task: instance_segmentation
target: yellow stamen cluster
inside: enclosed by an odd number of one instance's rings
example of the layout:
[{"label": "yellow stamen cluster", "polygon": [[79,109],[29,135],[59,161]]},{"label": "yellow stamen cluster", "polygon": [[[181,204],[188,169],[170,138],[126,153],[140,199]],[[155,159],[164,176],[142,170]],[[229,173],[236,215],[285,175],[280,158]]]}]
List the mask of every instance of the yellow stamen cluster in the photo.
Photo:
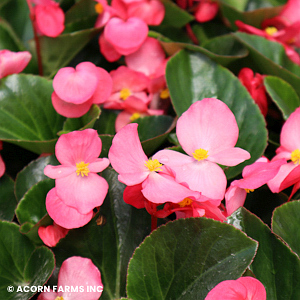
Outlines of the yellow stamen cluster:
[{"label": "yellow stamen cluster", "polygon": [[208,151],[201,148],[196,150],[195,150],[193,154],[193,156],[196,160],[200,161],[207,158],[208,156]]},{"label": "yellow stamen cluster", "polygon": [[61,296],[59,296],[54,299],[56,300],[63,300],[65,299]]},{"label": "yellow stamen cluster", "polygon": [[137,120],[135,119],[139,119],[141,115],[138,113],[136,112],[131,115],[130,120],[131,122]]},{"label": "yellow stamen cluster", "polygon": [[149,159],[149,160],[145,162],[145,166],[152,172],[153,171],[161,171],[161,168],[159,168],[163,165],[156,159],[152,160],[153,159]]},{"label": "yellow stamen cluster", "polygon": [[291,154],[291,159],[294,164],[299,164],[300,162],[300,150],[298,149],[294,150]]},{"label": "yellow stamen cluster", "polygon": [[170,96],[168,88],[165,88],[165,89],[161,91],[160,96],[161,99],[166,99],[170,97]]},{"label": "yellow stamen cluster", "polygon": [[131,94],[131,93],[130,89],[126,88],[123,88],[120,92],[120,97],[122,100],[126,100]]},{"label": "yellow stamen cluster", "polygon": [[254,191],[254,189],[245,189],[246,192],[249,193]]},{"label": "yellow stamen cluster", "polygon": [[266,28],[265,27],[265,31],[268,35],[272,35],[271,36],[275,34],[278,30],[276,27],[271,26]]},{"label": "yellow stamen cluster", "polygon": [[84,163],[82,160],[80,163],[76,163],[76,169],[77,167],[76,172],[77,176],[81,175],[82,177],[87,176],[90,171],[88,167],[89,163]]},{"label": "yellow stamen cluster", "polygon": [[102,14],[104,10],[104,9],[103,5],[101,3],[97,3],[95,6],[95,10],[97,14]]},{"label": "yellow stamen cluster", "polygon": [[184,207],[189,206],[192,204],[193,200],[191,200],[191,199],[187,197],[188,198],[186,198],[180,202],[178,203],[180,207]]}]

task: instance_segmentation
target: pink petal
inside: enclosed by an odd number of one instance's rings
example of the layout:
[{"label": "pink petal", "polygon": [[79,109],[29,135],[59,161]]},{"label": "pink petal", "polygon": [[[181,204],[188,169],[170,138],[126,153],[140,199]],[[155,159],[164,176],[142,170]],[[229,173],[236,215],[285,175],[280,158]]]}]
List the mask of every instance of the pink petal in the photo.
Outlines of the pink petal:
[{"label": "pink petal", "polygon": [[75,69],[71,67],[66,67],[59,70],[55,76],[53,80],[53,84],[54,90],[58,97],[67,102],[75,104],[81,104],[85,102],[92,97],[97,87],[99,78],[98,71],[97,67],[93,63],[89,62],[83,62],[78,64]]},{"label": "pink petal", "polygon": [[300,166],[298,165],[287,175],[281,183],[279,187],[279,191],[281,191],[295,184],[300,182]]},{"label": "pink petal", "polygon": [[98,173],[102,171],[108,167],[110,163],[108,159],[106,158],[97,158],[97,159],[88,165],[89,170],[94,173]]},{"label": "pink petal", "polygon": [[299,0],[288,0],[283,9],[280,13],[279,16],[287,20],[291,23],[293,23],[297,21],[299,21],[299,16],[298,12],[300,11],[300,4]]},{"label": "pink petal", "polygon": [[38,232],[38,234],[41,239],[44,243],[45,244],[50,247],[55,247],[58,242],[67,235],[67,234],[69,230],[60,226],[55,223],[52,225],[50,225],[46,227],[39,227]]},{"label": "pink petal", "polygon": [[57,194],[62,201],[68,206],[75,208],[79,213],[83,214],[87,214],[91,211],[96,207],[101,206],[106,196],[108,189],[108,184],[105,179],[98,175],[94,173],[90,173],[86,176],[82,177],[74,172],[74,173],[66,177],[62,178],[56,179],[56,190]]},{"label": "pink petal", "polygon": [[57,293],[51,290],[52,291],[47,292],[43,292],[38,296],[37,300],[53,300],[57,299],[58,295]]},{"label": "pink petal", "polygon": [[247,193],[245,189],[234,186],[231,185],[227,190],[225,194],[225,197],[226,209],[228,216],[229,216],[240,207],[243,206],[247,195]]},{"label": "pink petal", "polygon": [[143,182],[142,187],[143,187],[142,192],[145,198],[149,200],[150,202],[159,204],[168,202],[177,203],[183,200],[188,197],[196,199],[200,198],[200,193],[193,191],[178,183],[171,177],[166,175],[165,176],[155,172],[151,172],[147,179]]},{"label": "pink petal", "polygon": [[128,67],[133,70],[143,73],[148,76],[154,73],[157,68],[164,62],[165,58],[165,53],[163,49],[158,40],[148,37],[147,38],[141,47],[135,52],[125,57],[125,61]]},{"label": "pink petal", "polygon": [[115,136],[112,142],[112,145],[109,151],[109,155],[108,156],[112,166],[119,174],[119,180],[127,185],[135,185],[141,183],[147,177],[150,172],[145,165],[145,164],[148,159],[143,150],[139,138],[138,134],[137,129],[138,124],[134,123],[127,125],[120,130]]},{"label": "pink petal", "polygon": [[118,52],[116,50],[112,44],[106,40],[104,34],[101,34],[98,41],[99,43],[100,51],[107,61],[112,62],[116,61],[121,58],[122,55]]},{"label": "pink petal", "polygon": [[65,177],[70,175],[71,174],[76,172],[76,166],[72,166],[60,165],[56,166],[48,165],[44,168],[44,174],[49,177],[53,179],[56,179]]},{"label": "pink petal", "polygon": [[250,153],[247,151],[243,149],[236,147],[228,149],[227,149],[208,157],[208,160],[222,165],[229,166],[234,166],[248,159],[250,159]]},{"label": "pink petal", "polygon": [[187,164],[189,164],[195,161],[195,159],[189,156],[184,154],[177,151],[171,150],[165,149],[167,150],[161,150],[157,152],[157,153],[153,155],[153,159],[157,159],[160,163],[164,164],[169,167],[171,168],[176,167],[183,166]]},{"label": "pink petal", "polygon": [[91,163],[97,159],[101,153],[102,145],[101,139],[100,139],[96,130],[92,129],[87,129],[80,131],[75,131],[65,134],[61,135],[58,140],[55,147],[55,153],[58,160],[61,164],[76,166],[76,163],[80,163],[82,161],[85,163]]},{"label": "pink petal", "polygon": [[[61,286],[64,288],[66,286],[74,287],[78,287],[83,286],[84,292],[63,292],[62,295],[64,299],[81,300],[98,300],[102,293],[103,285],[101,279],[101,274],[99,270],[93,263],[91,259],[77,256],[72,256],[65,260],[62,264],[59,272],[58,279],[58,287]],[[98,287],[98,291],[92,292],[88,292],[88,287]]]},{"label": "pink petal", "polygon": [[216,15],[218,11],[218,3],[214,1],[201,1],[198,5],[195,12],[195,18],[198,22],[202,23],[203,22],[207,22],[213,19]]},{"label": "pink petal", "polygon": [[6,169],[5,164],[0,154],[0,176],[1,178],[4,174]]},{"label": "pink petal", "polygon": [[40,32],[44,35],[51,37],[56,37],[62,33],[64,29],[64,24],[65,18],[63,10],[59,7],[59,4],[54,1],[49,5],[36,5],[34,8],[36,23]]},{"label": "pink petal", "polygon": [[135,208],[140,209],[145,207],[145,201],[147,200],[143,195],[141,191],[142,189],[142,184],[138,184],[138,185],[131,186],[127,186],[124,190],[123,196],[124,202],[135,207]]},{"label": "pink petal", "polygon": [[9,75],[19,73],[23,71],[29,62],[32,56],[31,56],[30,52],[26,51],[18,52],[13,52],[9,50],[1,50],[0,53],[0,79]]},{"label": "pink petal", "polygon": [[145,22],[138,18],[134,17],[128,18],[125,22],[121,19],[115,17],[110,19],[106,25],[104,31],[104,35],[106,40],[111,44],[112,44],[117,51],[118,52],[123,55],[127,55],[132,53],[138,50],[138,48],[142,45],[146,38],[148,34],[148,27]]},{"label": "pink petal", "polygon": [[224,150],[234,147],[237,141],[239,130],[235,118],[233,114],[225,103],[217,99],[211,98],[205,98],[204,100],[198,101],[191,105],[189,109],[177,120],[177,129],[176,131],[178,139],[183,149],[191,156],[195,150],[201,148],[208,151],[208,155],[213,155]]},{"label": "pink petal", "polygon": [[88,212],[87,214],[83,214],[79,213],[76,209],[66,205],[64,203],[56,194],[56,188],[52,188],[48,193],[46,197],[46,208],[49,215],[54,221],[58,225],[67,229],[79,228],[85,225],[92,219],[93,215],[93,211]]},{"label": "pink petal", "polygon": [[90,99],[85,102],[81,104],[75,104],[63,101],[61,98],[59,98],[55,92],[53,92],[51,97],[52,101],[52,104],[57,113],[58,113],[63,116],[69,118],[78,118],[82,116],[88,112],[93,103],[93,99]]},{"label": "pink petal", "polygon": [[266,290],[263,284],[258,280],[252,277],[240,277],[240,278],[236,280],[238,282],[242,284],[246,287],[247,291],[247,295],[246,299],[257,300],[266,300]]}]

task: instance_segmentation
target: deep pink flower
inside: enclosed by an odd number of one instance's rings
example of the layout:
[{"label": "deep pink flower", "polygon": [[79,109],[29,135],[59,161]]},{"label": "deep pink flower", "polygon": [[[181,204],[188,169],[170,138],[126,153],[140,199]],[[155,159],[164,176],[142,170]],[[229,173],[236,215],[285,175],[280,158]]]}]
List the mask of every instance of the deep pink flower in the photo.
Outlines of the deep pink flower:
[{"label": "deep pink flower", "polygon": [[178,119],[176,131],[179,142],[183,149],[188,155],[172,150],[161,150],[152,157],[173,170],[176,177],[176,181],[187,184],[190,189],[201,192],[205,196],[212,199],[223,199],[227,182],[226,177],[222,169],[217,164],[229,166],[234,166],[250,158],[250,154],[246,151],[240,148],[234,147],[238,138],[239,130],[234,116],[225,103],[217,99],[211,98],[205,98],[192,104],[188,110]]},{"label": "deep pink flower", "polygon": [[17,52],[13,52],[9,50],[3,49],[5,50],[0,50],[0,79],[9,75],[19,73],[23,71],[28,64],[31,59],[32,56],[31,56],[30,52],[26,51]]},{"label": "deep pink flower", "polygon": [[221,282],[212,289],[208,294],[204,300],[221,300],[219,299],[226,300],[266,300],[266,292],[265,288],[262,283],[258,280],[252,277],[241,277],[236,280],[226,280]]},{"label": "deep pink flower", "polygon": [[53,225],[50,225],[46,227],[41,226],[38,230],[38,234],[41,239],[44,243],[45,244],[50,247],[55,247],[58,242],[67,235],[67,234],[69,230],[60,226],[54,222]]},{"label": "deep pink flower", "polygon": [[208,0],[193,1],[195,2],[199,2],[194,13],[195,18],[198,22],[202,23],[207,22],[213,19],[217,14],[219,7],[218,3],[216,1]]},{"label": "deep pink flower", "polygon": [[[55,188],[57,196],[64,204],[75,209],[82,214],[88,214],[96,207],[100,206],[103,202],[108,190],[108,185],[105,179],[104,179],[96,173],[103,171],[109,164],[108,158],[98,158],[101,152],[102,144],[101,140],[98,136],[97,131],[92,129],[87,129],[82,131],[74,131],[60,136],[56,144],[55,149],[56,156],[61,165],[57,166],[53,166],[49,165],[45,167],[44,172],[46,176],[55,179]],[[68,228],[56,220],[56,223],[63,227]]]},{"label": "deep pink flower", "polygon": [[[43,292],[39,295],[38,300],[55,300],[59,299],[68,300],[78,300],[82,299],[87,300],[98,300],[102,293],[103,289],[103,285],[101,279],[101,274],[97,267],[93,263],[91,259],[77,256],[72,256],[65,260],[62,264],[59,271],[58,278],[57,288],[53,291],[49,292]],[[72,291],[71,288],[75,289],[76,291]],[[91,290],[92,287],[94,291]]]}]

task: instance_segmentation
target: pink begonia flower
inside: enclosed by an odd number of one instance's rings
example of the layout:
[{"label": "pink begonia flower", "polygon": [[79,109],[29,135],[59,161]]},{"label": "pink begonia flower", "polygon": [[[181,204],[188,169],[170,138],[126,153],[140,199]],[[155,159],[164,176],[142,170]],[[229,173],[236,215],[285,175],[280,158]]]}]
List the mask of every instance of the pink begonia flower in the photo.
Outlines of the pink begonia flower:
[{"label": "pink begonia flower", "polygon": [[[55,180],[55,188],[57,196],[65,205],[75,208],[80,214],[88,214],[96,207],[100,206],[103,202],[108,190],[108,185],[105,179],[96,173],[103,171],[109,164],[108,158],[98,158],[101,152],[102,144],[101,140],[98,136],[97,131],[93,129],[86,129],[82,131],[74,131],[60,136],[55,147],[55,153],[57,158],[61,165],[57,166],[53,166],[49,165],[45,167],[44,172],[45,175]],[[68,228],[63,225],[55,220],[56,223],[63,227]]]},{"label": "pink begonia flower", "polygon": [[194,1],[195,3],[199,2],[194,13],[195,18],[198,22],[202,23],[207,22],[213,19],[217,14],[219,7],[218,3],[216,1],[208,0],[199,0],[201,1],[197,0],[198,1]]},{"label": "pink begonia flower", "polygon": [[198,192],[192,191],[186,187],[176,182],[172,177],[167,174],[162,172],[162,165],[155,159],[148,159],[143,150],[139,138],[137,130],[138,124],[134,123],[125,126],[116,134],[113,140],[112,145],[109,151],[109,159],[113,168],[119,173],[118,180],[123,183],[130,186],[136,185],[142,183],[142,192],[145,198],[154,203],[178,202],[187,197],[199,198],[200,194]]},{"label": "pink begonia flower", "polygon": [[116,61],[122,57],[122,55],[118,52],[115,50],[114,46],[109,43],[105,38],[104,34],[101,34],[99,38],[99,43],[100,51],[107,61],[112,62]]},{"label": "pink begonia flower", "polygon": [[[5,164],[0,154],[0,176],[1,178],[4,174],[6,169]],[[4,149],[3,148],[3,143],[4,142],[0,141],[0,150]]]},{"label": "pink begonia flower", "polygon": [[99,270],[93,263],[91,259],[77,256],[72,256],[65,260],[62,264],[59,271],[58,277],[58,281],[56,289],[49,292],[43,292],[38,296],[38,300],[82,300],[80,299],[89,300],[98,300],[101,295],[103,290],[103,286],[101,278],[101,274]]},{"label": "pink begonia flower", "polygon": [[96,67],[92,62],[82,62],[75,67],[77,68],[67,67],[63,68],[58,71],[53,80],[53,85],[54,91],[52,94],[52,103],[56,111],[63,116],[71,118],[77,118],[85,114],[93,104],[100,104],[107,100],[111,93],[112,87],[112,81],[111,77],[107,71],[99,67]]},{"label": "pink begonia flower", "polygon": [[212,199],[223,199],[225,192],[227,181],[224,172],[218,164],[229,166],[234,166],[250,158],[250,154],[246,151],[240,148],[234,147],[238,139],[239,130],[234,115],[225,103],[215,98],[205,98],[192,104],[188,110],[178,119],[177,124],[176,131],[179,142],[183,149],[188,155],[172,150],[161,150],[152,157],[172,169],[176,175],[176,180],[180,183],[186,183],[190,189],[201,192],[205,196]]},{"label": "pink begonia flower", "polygon": [[64,30],[64,26],[65,16],[63,10],[59,6],[57,2],[50,0],[44,1],[36,0],[31,1],[36,4],[33,9],[35,16],[35,23],[37,27],[38,32],[43,35],[50,37],[56,37],[61,34]]},{"label": "pink begonia flower", "polygon": [[38,234],[41,239],[44,243],[45,244],[50,247],[55,247],[60,240],[66,236],[69,230],[60,226],[54,222],[53,225],[50,225],[46,227],[41,226],[38,230]]},{"label": "pink begonia flower", "polygon": [[266,291],[264,285],[258,280],[252,277],[241,277],[236,280],[226,280],[221,282],[212,289],[208,294],[204,300],[218,300],[222,299],[223,300],[266,300]]},{"label": "pink begonia flower", "polygon": [[243,178],[238,180],[234,180],[226,191],[225,196],[226,209],[228,217],[236,210],[240,207],[243,206],[248,192],[253,191],[258,188],[265,184],[275,177],[278,172],[280,168],[286,161],[282,159],[275,161],[269,162],[268,159],[263,157],[258,160],[252,164],[247,166],[243,169],[242,176]]},{"label": "pink begonia flower", "polygon": [[261,112],[264,116],[264,118],[267,114],[268,110],[268,102],[266,94],[266,89],[263,82],[265,76],[258,73],[257,72],[254,76],[254,72],[249,68],[242,68],[238,74],[238,78],[241,82],[246,88],[255,102],[259,107]]},{"label": "pink begonia flower", "polygon": [[7,76],[12,74],[16,74],[22,72],[28,64],[31,59],[31,53],[27,51],[13,52],[9,50],[3,49],[5,50],[0,50],[0,79]]},{"label": "pink begonia flower", "polygon": [[115,9],[113,7],[109,6],[106,0],[94,0],[98,3],[95,4],[95,10],[98,15],[99,15],[96,21],[95,26],[96,28],[101,27],[103,27],[109,20],[112,16],[117,15],[117,13]]},{"label": "pink begonia flower", "polygon": [[[293,170],[299,166],[300,160],[300,138],[299,134],[300,122],[300,108],[297,108],[289,117],[282,127],[280,138],[280,147],[276,149],[276,154],[272,161],[284,158],[287,162],[286,164],[282,165],[277,175],[273,179],[268,182],[268,186],[273,193],[277,193],[288,187],[296,182],[298,176],[297,171],[292,173]],[[292,179],[291,177],[286,181],[285,180],[291,173]]]}]

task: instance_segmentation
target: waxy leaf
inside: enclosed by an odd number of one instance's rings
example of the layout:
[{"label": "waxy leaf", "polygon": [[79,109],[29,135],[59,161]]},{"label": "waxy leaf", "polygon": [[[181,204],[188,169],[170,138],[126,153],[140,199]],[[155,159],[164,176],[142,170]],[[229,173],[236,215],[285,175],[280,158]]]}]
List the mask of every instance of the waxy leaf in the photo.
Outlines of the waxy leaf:
[{"label": "waxy leaf", "polygon": [[250,237],[259,242],[258,250],[250,269],[254,274],[256,278],[262,282],[266,289],[267,293],[267,299],[278,300],[291,300],[300,299],[300,288],[299,284],[300,278],[300,259],[281,241],[272,233],[268,226],[263,223],[260,219],[243,208],[240,208],[227,219],[229,223],[242,230]]},{"label": "waxy leaf", "polygon": [[17,201],[15,196],[14,193],[14,181],[8,176],[7,175],[3,175],[0,179],[0,220],[5,220],[10,221],[12,220],[14,216],[14,212],[17,205]]},{"label": "waxy leaf", "polygon": [[266,76],[264,79],[264,84],[268,93],[276,104],[283,114],[285,121],[295,109],[300,106],[300,100],[297,94],[290,84],[283,80],[277,77],[273,76]]},{"label": "waxy leaf", "polygon": [[[31,292],[30,287],[35,286],[43,286],[50,276],[54,268],[55,261],[52,251],[45,247],[35,248],[34,246],[28,238],[19,232],[19,228],[15,223],[3,222],[1,220],[0,225],[0,298],[8,300],[28,300],[38,291],[33,289]],[[29,287],[24,291],[25,286]],[[10,287],[10,292],[8,291],[8,287]],[[17,290],[21,287],[21,291]]]},{"label": "waxy leaf", "polygon": [[54,153],[54,146],[58,137],[57,132],[62,128],[65,118],[57,114],[52,105],[51,98],[51,94],[53,90],[51,82],[41,77],[30,75],[19,74],[9,76],[1,80],[0,85],[0,140],[7,141],[39,154],[44,153]]},{"label": "waxy leaf", "polygon": [[136,250],[129,264],[127,284],[127,296],[133,300],[156,299],[182,299],[204,299],[207,294],[215,285],[224,280],[235,279],[239,278],[251,262],[256,252],[257,243],[249,238],[242,232],[224,223],[204,218],[189,218],[176,220],[165,225],[152,232]]},{"label": "waxy leaf", "polygon": [[257,106],[237,77],[233,75],[230,71],[215,63],[205,56],[199,53],[190,53],[186,51],[181,51],[170,59],[167,65],[166,74],[167,83],[170,93],[173,105],[178,116],[188,109],[192,103],[205,98],[216,98],[224,102],[231,110],[234,114],[239,128],[239,138],[236,146],[247,150],[251,155],[251,159],[235,167],[229,168],[226,172],[228,178],[233,177],[240,173],[244,166],[253,162],[261,156],[267,144],[267,133],[264,119]]},{"label": "waxy leaf", "polygon": [[300,258],[300,234],[299,230],[300,224],[300,200],[296,201],[292,201],[281,206],[276,209],[273,214],[272,223],[272,228],[273,232],[281,237],[291,248]]},{"label": "waxy leaf", "polygon": [[77,255],[91,258],[93,262],[99,269],[101,273],[104,289],[101,300],[111,300],[126,296],[125,294],[126,274],[128,262],[135,249],[150,232],[150,217],[144,209],[139,210],[127,204],[123,201],[123,191],[125,186],[117,180],[117,173],[111,169],[107,169],[102,174],[109,184],[109,194],[100,208],[99,214],[88,224],[81,228],[70,231],[66,237],[54,249],[56,259],[59,266],[69,256]]}]

